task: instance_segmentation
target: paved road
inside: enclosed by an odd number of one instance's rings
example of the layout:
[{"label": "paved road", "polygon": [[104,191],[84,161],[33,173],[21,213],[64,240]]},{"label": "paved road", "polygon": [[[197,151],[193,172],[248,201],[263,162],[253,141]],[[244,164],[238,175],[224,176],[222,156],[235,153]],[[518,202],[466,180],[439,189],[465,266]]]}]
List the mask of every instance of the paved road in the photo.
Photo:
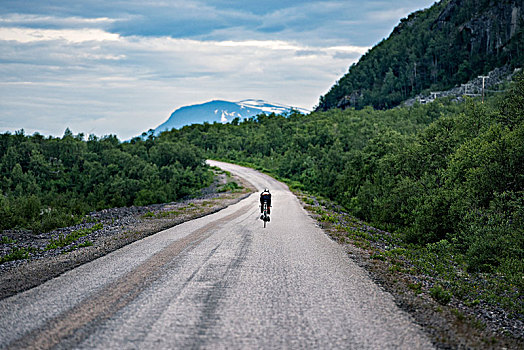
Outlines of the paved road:
[{"label": "paved road", "polygon": [[296,348],[393,349],[432,349],[431,343],[407,315],[396,307],[391,296],[374,284],[365,272],[351,261],[337,244],[328,239],[301,207],[298,201],[283,184],[252,170],[224,163],[212,162],[247,179],[258,189],[269,188],[273,195],[273,216],[266,230],[258,218],[258,194],[254,195],[215,214],[185,223],[144,239],[69,272],[38,287],[4,300],[0,301],[0,348],[69,348],[138,349],[164,348],[197,349]]}]

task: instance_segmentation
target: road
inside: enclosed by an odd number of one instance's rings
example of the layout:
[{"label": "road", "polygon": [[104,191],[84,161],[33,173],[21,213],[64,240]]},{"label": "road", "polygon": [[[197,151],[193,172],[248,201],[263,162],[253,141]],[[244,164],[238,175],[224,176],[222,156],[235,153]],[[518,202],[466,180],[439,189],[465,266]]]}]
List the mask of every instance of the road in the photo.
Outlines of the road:
[{"label": "road", "polygon": [[433,346],[413,320],[395,305],[392,296],[373,283],[366,272],[351,261],[341,247],[329,239],[308,215],[285,185],[253,170],[229,164],[210,161],[214,164],[243,177],[258,189],[269,188],[274,196],[271,221],[265,230],[258,214],[258,193],[217,213],[179,225],[139,241],[68,272],[35,288],[0,301],[0,348],[30,348],[173,349],[326,348],[363,349],[429,349]]}]

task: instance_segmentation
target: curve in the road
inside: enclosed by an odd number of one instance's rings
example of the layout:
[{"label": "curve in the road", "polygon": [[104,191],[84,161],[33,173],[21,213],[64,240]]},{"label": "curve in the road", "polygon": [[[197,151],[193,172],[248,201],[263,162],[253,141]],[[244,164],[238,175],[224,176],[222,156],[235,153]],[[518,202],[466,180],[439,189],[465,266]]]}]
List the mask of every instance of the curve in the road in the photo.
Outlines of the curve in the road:
[{"label": "curve in the road", "polygon": [[433,348],[422,331],[407,314],[398,308],[390,295],[372,282],[367,273],[352,262],[340,246],[328,239],[302,208],[296,198],[284,184],[256,171],[230,164],[210,161],[210,163],[243,177],[258,189],[269,188],[273,195],[272,220],[264,230],[259,217],[258,196],[254,195],[217,213],[179,225],[137,242],[71,271],[38,287],[0,301],[0,348],[276,348],[415,349]]}]

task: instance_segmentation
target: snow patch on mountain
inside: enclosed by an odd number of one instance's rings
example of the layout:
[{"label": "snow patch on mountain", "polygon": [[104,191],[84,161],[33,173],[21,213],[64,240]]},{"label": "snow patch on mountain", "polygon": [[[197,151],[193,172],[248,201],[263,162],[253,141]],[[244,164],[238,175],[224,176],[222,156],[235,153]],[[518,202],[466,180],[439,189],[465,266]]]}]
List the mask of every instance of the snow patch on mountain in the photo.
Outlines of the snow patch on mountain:
[{"label": "snow patch on mountain", "polygon": [[[234,112],[229,113],[226,111],[222,111],[221,118],[221,122],[224,123],[230,122],[232,120],[236,117],[237,117],[241,118],[242,116],[236,112],[232,111]],[[228,118],[229,116],[229,120]]]},{"label": "snow patch on mountain", "polygon": [[304,114],[310,113],[307,109],[293,107],[281,104],[271,103],[263,100],[251,99],[248,99],[236,102],[232,102],[220,100],[216,100],[196,105],[182,107],[174,111],[168,119],[168,120],[155,129],[155,135],[159,134],[163,131],[170,130],[174,128],[180,128],[187,125],[219,122],[222,123],[227,123],[236,118],[243,120],[261,114],[269,114],[274,113],[279,115],[287,113],[294,110]]},{"label": "snow patch on mountain", "polygon": [[248,99],[237,102],[242,108],[247,108],[258,109],[269,114],[273,113],[277,114],[281,114],[289,111],[293,109],[305,114],[309,113],[309,111],[305,109],[293,107],[281,104],[271,103],[261,100]]}]

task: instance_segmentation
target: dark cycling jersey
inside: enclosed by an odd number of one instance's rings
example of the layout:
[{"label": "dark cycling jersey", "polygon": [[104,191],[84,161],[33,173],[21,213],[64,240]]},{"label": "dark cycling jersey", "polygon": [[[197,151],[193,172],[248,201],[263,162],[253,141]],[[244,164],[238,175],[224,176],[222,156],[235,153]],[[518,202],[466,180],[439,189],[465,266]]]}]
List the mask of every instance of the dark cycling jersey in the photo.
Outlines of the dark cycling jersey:
[{"label": "dark cycling jersey", "polygon": [[271,202],[271,194],[268,192],[270,191],[263,191],[260,196],[261,212],[262,214],[263,210],[264,202],[267,203],[267,213],[270,214]]}]

